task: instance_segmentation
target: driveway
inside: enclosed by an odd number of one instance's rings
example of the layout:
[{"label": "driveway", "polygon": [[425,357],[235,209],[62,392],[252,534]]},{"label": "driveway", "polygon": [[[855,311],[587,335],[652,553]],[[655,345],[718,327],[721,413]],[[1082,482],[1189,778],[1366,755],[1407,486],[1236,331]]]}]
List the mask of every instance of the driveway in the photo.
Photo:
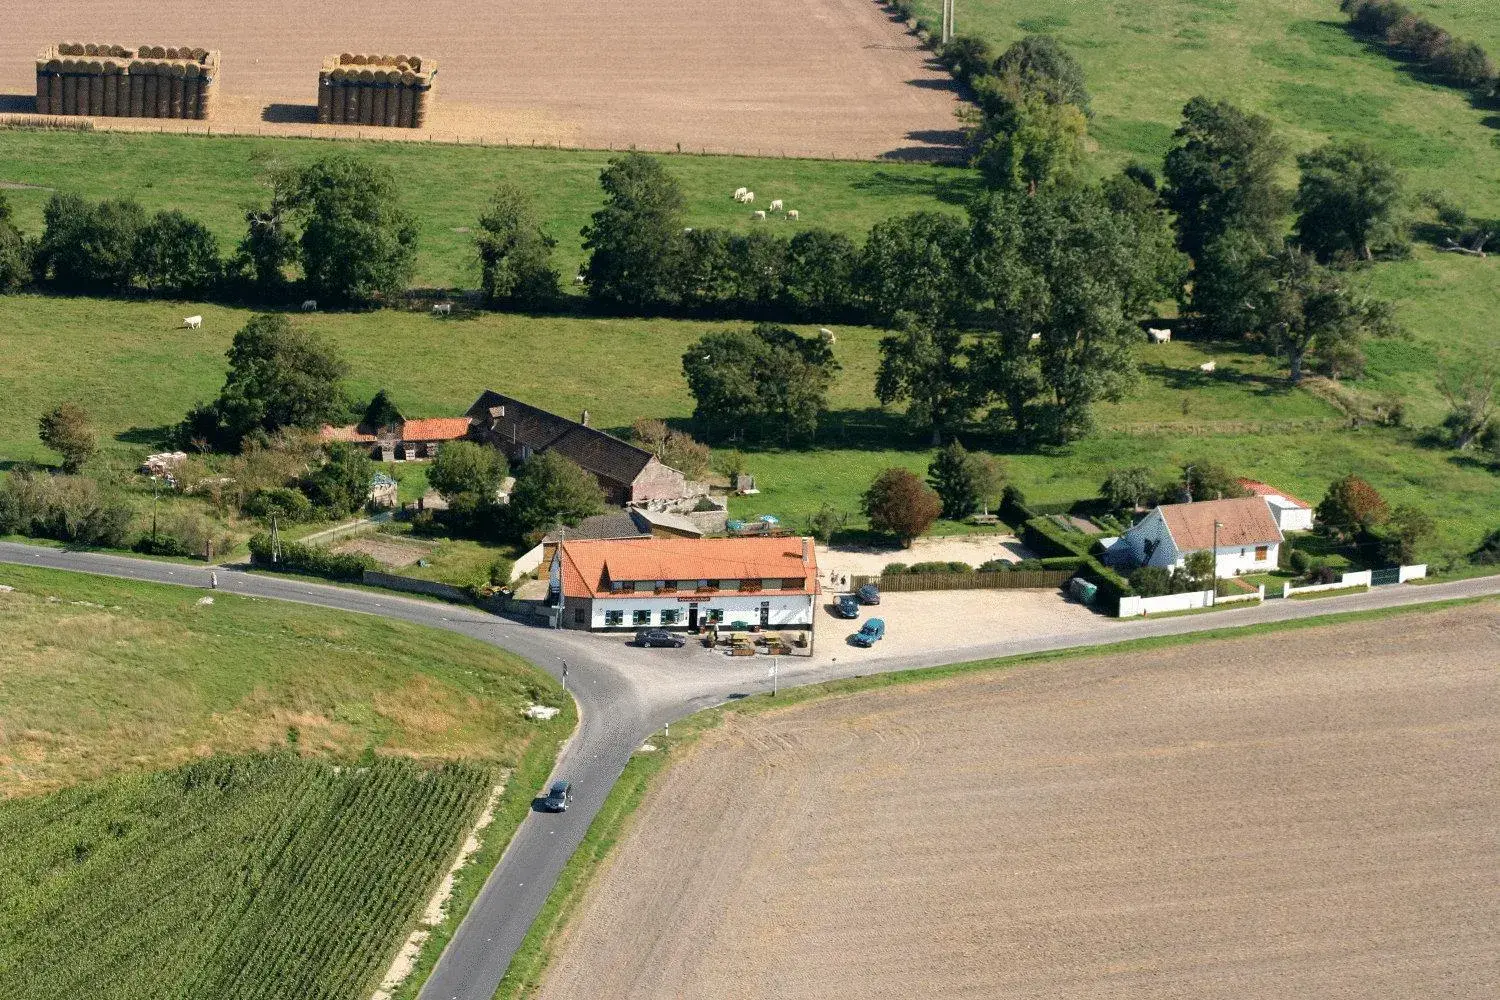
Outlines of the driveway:
[{"label": "driveway", "polygon": [[[226,592],[390,617],[458,632],[509,650],[556,677],[567,660],[569,689],[579,706],[580,726],[562,752],[554,773],[574,780],[578,797],[567,814],[531,814],[524,820],[419,995],[428,1000],[491,1000],[512,956],[630,756],[647,735],[665,724],[739,695],[769,690],[768,665],[763,657],[741,659],[718,656],[691,646],[678,650],[640,650],[585,634],[535,628],[468,608],[219,567],[219,587]],[[1427,586],[1390,586],[1343,598],[1314,601],[1277,601],[1206,615],[1120,621],[1094,617],[1063,634],[1017,632],[971,646],[900,651],[894,644],[830,662],[800,657],[781,657],[779,682],[788,687],[846,677],[1029,653],[1404,605],[1500,594],[1500,575]],[[211,568],[119,556],[0,542],[0,561],[199,588],[209,587]]]}]

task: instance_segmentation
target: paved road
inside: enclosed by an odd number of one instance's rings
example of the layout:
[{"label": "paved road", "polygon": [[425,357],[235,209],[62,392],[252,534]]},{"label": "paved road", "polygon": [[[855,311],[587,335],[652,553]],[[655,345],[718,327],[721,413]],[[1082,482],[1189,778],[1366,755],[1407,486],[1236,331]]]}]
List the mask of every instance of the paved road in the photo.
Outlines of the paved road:
[{"label": "paved road", "polygon": [[[385,616],[455,631],[512,651],[557,677],[566,659],[569,688],[580,707],[580,726],[558,759],[557,772],[574,781],[578,790],[574,807],[561,816],[532,813],[522,824],[421,993],[423,1000],[490,1000],[512,956],[631,754],[647,735],[664,724],[734,696],[768,689],[764,660],[740,661],[698,650],[638,650],[597,637],[535,628],[466,608],[273,576],[218,570],[219,588],[226,592]],[[809,664],[791,657],[781,659],[780,683],[786,687],[851,676],[1214,629],[1500,593],[1500,576],[1435,585],[1386,587],[1334,600],[1306,601],[1279,600],[1210,615],[1119,621],[1100,619],[1096,627],[1062,636],[932,650],[917,656],[883,657],[853,652],[831,664]],[[0,561],[206,588],[212,571],[187,565],[0,542]]]}]

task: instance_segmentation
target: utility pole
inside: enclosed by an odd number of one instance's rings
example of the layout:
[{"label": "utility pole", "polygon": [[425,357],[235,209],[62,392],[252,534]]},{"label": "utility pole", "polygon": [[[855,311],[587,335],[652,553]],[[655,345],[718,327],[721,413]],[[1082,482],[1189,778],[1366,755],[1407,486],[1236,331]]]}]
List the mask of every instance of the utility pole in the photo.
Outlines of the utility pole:
[{"label": "utility pole", "polygon": [[956,0],[944,0],[942,11],[941,42],[946,44],[952,41],[956,32],[955,23],[955,6]]},{"label": "utility pole", "polygon": [[271,560],[273,565],[279,562],[280,550],[279,528],[277,515],[273,510],[272,517],[271,546]]},{"label": "utility pole", "polygon": [[1218,535],[1223,523],[1215,519],[1213,526],[1213,567],[1211,571],[1211,591],[1210,606],[1216,606],[1217,586]]}]

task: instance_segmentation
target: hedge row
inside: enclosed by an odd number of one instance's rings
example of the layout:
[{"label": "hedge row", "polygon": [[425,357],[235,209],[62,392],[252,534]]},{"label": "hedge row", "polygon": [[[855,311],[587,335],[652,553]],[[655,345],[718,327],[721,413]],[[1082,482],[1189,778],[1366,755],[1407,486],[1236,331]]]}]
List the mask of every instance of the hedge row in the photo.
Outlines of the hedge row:
[{"label": "hedge row", "polygon": [[249,541],[252,565],[258,568],[289,572],[296,572],[344,581],[360,581],[366,570],[378,570],[378,565],[372,557],[362,554],[335,554],[325,549],[293,542],[281,542],[279,556],[273,563],[270,535],[259,533]]},{"label": "hedge row", "polygon": [[1497,70],[1487,53],[1476,43],[1456,37],[1397,0],[1341,0],[1341,6],[1355,30],[1377,37],[1392,51],[1421,63],[1432,73],[1455,86],[1478,91],[1483,95],[1494,95],[1497,87]]}]

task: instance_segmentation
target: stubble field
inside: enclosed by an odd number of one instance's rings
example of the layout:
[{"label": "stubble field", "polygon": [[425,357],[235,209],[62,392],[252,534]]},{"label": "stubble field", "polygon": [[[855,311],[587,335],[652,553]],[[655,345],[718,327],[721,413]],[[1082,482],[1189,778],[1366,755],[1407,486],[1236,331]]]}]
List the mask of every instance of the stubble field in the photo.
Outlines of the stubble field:
[{"label": "stubble field", "polygon": [[[928,65],[920,45],[870,0],[766,0],[752,5],[697,0],[669,5],[642,0],[516,0],[503,4],[450,0],[419,5],[367,5],[356,11],[330,2],[298,3],[281,0],[205,4],[174,0],[153,3],[61,1],[24,7],[0,42],[0,86],[6,111],[29,111],[24,95],[34,92],[33,58],[47,44],[64,40],[203,46],[223,51],[220,104],[211,124],[218,128],[298,134],[355,132],[316,127],[316,75],[324,57],[341,52],[417,53],[438,63],[438,102],[423,135],[500,143],[805,156],[931,158],[951,155],[958,141],[955,90],[946,74]],[[412,130],[365,128],[360,134],[409,139]]]},{"label": "stubble field", "polygon": [[750,997],[1076,997],[1491,996],[1500,968],[1493,945],[1500,904],[1491,876],[1500,860],[1495,824],[1500,766],[1500,615],[1493,604],[1044,665],[809,702],[771,715],[730,714],[649,796],[567,932],[539,995]]}]

